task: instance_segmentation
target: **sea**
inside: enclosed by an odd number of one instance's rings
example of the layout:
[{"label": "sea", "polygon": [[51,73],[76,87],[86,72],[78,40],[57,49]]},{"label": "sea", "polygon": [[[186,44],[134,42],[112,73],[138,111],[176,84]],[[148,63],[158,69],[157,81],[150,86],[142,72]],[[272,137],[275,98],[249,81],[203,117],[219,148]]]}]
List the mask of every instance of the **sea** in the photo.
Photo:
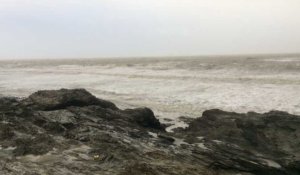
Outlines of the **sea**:
[{"label": "sea", "polygon": [[147,57],[135,58],[99,58],[57,59],[30,59],[18,60],[14,59],[0,60],[0,96],[13,96],[24,98],[37,90],[69,88],[85,88],[99,98],[110,100],[122,108],[150,107],[161,121],[176,124],[174,127],[186,125],[178,118],[182,116],[195,118],[201,116],[203,111],[210,109],[218,109],[242,113],[252,111],[262,113],[274,110],[280,110],[295,114],[300,114],[300,55],[244,55],[242,56],[202,56],[180,57],[157,57],[151,58]]}]

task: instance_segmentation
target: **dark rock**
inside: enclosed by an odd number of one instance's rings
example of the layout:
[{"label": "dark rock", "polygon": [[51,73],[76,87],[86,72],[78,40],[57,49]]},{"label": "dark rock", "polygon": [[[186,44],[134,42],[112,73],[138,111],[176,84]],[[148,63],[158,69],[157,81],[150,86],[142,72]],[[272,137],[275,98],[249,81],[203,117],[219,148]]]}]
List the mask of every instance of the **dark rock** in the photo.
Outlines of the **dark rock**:
[{"label": "dark rock", "polygon": [[18,175],[23,174],[105,174],[109,175],[116,174],[134,174],[193,175],[205,174],[210,175],[296,175],[300,174],[300,117],[279,111],[273,111],[263,114],[252,112],[244,114],[222,111],[216,109],[205,111],[201,118],[194,119],[183,117],[179,119],[188,123],[190,127],[175,130],[171,133],[165,133],[165,125],[161,124],[150,108],[143,108],[120,110],[112,103],[104,100],[98,99],[85,90],[81,89],[70,90],[63,89],[55,91],[40,91],[23,100],[15,98],[0,98],[0,174]]},{"label": "dark rock", "polygon": [[188,124],[192,122],[194,119],[194,118],[189,117],[185,116],[181,116],[178,118],[181,122],[182,121]]},{"label": "dark rock", "polygon": [[38,111],[39,115],[43,116],[49,120],[53,122],[57,122],[61,124],[67,124],[76,123],[76,115],[71,112],[67,110],[57,110],[55,111]]},{"label": "dark rock", "polygon": [[17,148],[14,151],[14,155],[19,156],[31,154],[36,155],[40,155],[45,154],[54,149],[55,142],[51,136],[44,134],[40,134],[33,138],[23,138],[16,140],[16,144]]},{"label": "dark rock", "polygon": [[117,109],[117,107],[112,103],[111,102],[100,99],[97,98],[90,93],[84,89],[75,89],[71,90],[67,89],[63,89],[59,90],[45,90],[34,93],[27,98],[22,101],[22,105],[27,106],[31,106],[36,109],[41,110],[51,110],[64,109],[69,106],[80,106],[97,105],[102,107],[103,108]]},{"label": "dark rock", "polygon": [[66,129],[70,129],[76,126],[77,122],[76,115],[69,111],[62,109],[64,110],[46,111],[39,111],[34,113],[35,117],[35,123],[40,126],[46,129],[46,127],[49,131],[59,133],[65,131]]},{"label": "dark rock", "polygon": [[18,105],[19,102],[17,98],[11,97],[0,97],[0,110],[3,112],[13,108],[14,106]]},{"label": "dark rock", "polygon": [[124,171],[119,174],[122,175],[142,175],[140,174],[149,175],[156,175],[160,174],[156,169],[156,167],[145,163],[136,163],[126,167]]},{"label": "dark rock", "polygon": [[159,138],[165,142],[166,143],[172,143],[176,140],[175,139],[169,136],[161,134],[158,134],[158,138]]},{"label": "dark rock", "polygon": [[[256,174],[291,174],[298,168],[291,168],[286,164],[297,164],[300,159],[300,120],[299,116],[295,116],[284,112],[274,111],[263,114],[254,113],[240,114],[231,112],[227,112],[219,110],[208,110],[203,113],[203,117],[194,120],[184,132],[186,136],[191,136],[194,138],[205,136],[207,143],[213,143],[212,141],[216,140],[215,142],[220,144],[210,144],[209,148],[214,151],[208,156],[214,159],[219,168],[233,168],[245,171],[253,172]],[[190,143],[200,142],[196,139],[191,140],[190,137],[187,137]]]},{"label": "dark rock", "polygon": [[8,124],[0,124],[0,140],[3,140],[12,138],[14,136],[14,132],[13,131],[9,126]]},{"label": "dark rock", "polygon": [[160,124],[159,120],[155,118],[154,114],[152,110],[148,108],[138,108],[136,109],[130,109],[124,110],[124,113],[131,116],[130,117],[134,120],[133,121],[142,126],[145,127],[157,129],[161,129],[164,130],[164,126]]}]

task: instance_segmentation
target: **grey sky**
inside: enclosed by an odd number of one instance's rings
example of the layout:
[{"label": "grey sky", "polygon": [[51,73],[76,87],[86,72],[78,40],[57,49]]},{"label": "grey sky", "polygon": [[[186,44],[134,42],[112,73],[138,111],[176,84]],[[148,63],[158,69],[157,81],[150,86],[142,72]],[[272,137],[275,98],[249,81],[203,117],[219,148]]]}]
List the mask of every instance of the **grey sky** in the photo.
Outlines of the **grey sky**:
[{"label": "grey sky", "polygon": [[80,57],[157,56],[224,54],[271,53],[291,53],[300,52],[300,0],[295,0],[0,0],[0,58],[21,58]]}]

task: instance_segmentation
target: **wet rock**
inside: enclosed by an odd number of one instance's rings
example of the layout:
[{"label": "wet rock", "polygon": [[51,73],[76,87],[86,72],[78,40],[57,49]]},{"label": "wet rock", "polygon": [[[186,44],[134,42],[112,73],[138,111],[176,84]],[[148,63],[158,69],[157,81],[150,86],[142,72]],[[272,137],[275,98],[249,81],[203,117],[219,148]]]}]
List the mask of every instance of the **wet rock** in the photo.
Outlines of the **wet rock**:
[{"label": "wet rock", "polygon": [[158,138],[160,138],[163,142],[171,144],[172,143],[176,140],[175,139],[169,136],[162,134],[158,134]]},{"label": "wet rock", "polygon": [[263,114],[252,112],[242,114],[214,109],[205,111],[202,117],[194,119],[183,117],[179,119],[189,123],[189,127],[175,130],[172,134],[165,132],[165,125],[161,124],[150,108],[143,108],[120,110],[113,103],[98,99],[85,90],[81,89],[70,90],[63,89],[55,91],[39,91],[22,100],[15,98],[0,98],[0,174],[18,175],[23,174],[56,174],[60,175],[69,174],[105,174],[109,175],[118,174],[130,174],[197,175],[201,174],[214,175],[274,175],[300,175],[300,117],[283,112],[273,111]]},{"label": "wet rock", "polygon": [[0,97],[0,110],[3,112],[7,110],[11,109],[19,103],[18,98],[10,97]]},{"label": "wet rock", "polygon": [[8,124],[0,124],[0,141],[3,140],[9,139],[13,137],[14,136],[14,132],[13,131],[9,126]]},{"label": "wet rock", "polygon": [[143,174],[148,175],[156,175],[160,173],[156,170],[156,167],[149,165],[151,164],[141,163],[136,163],[126,167],[124,171],[119,174],[122,175],[139,175]]},{"label": "wet rock", "polygon": [[189,117],[185,116],[181,116],[178,118],[180,122],[181,121],[182,121],[188,124],[192,122],[194,119],[194,118]]},{"label": "wet rock", "polygon": [[274,111],[262,114],[254,113],[240,114],[231,112],[227,112],[219,110],[209,110],[204,112],[202,117],[197,119],[190,123],[189,127],[184,130],[185,134],[190,143],[200,142],[196,139],[189,139],[194,138],[205,136],[206,144],[213,153],[209,153],[209,157],[213,158],[216,166],[224,168],[232,168],[244,171],[254,172],[256,174],[292,174],[296,168],[299,173],[299,167],[290,168],[287,164],[297,164],[300,159],[300,148],[296,145],[300,145],[300,120],[299,116],[295,116],[284,112]]},{"label": "wet rock", "polygon": [[17,147],[14,151],[14,155],[17,156],[21,156],[30,154],[35,155],[40,155],[45,154],[54,149],[55,143],[54,139],[48,135],[44,134],[40,134],[33,138],[21,138],[17,140],[16,141],[16,147]]},{"label": "wet rock", "polygon": [[66,89],[62,89],[60,90],[45,90],[36,92],[31,95],[26,99],[22,101],[22,105],[26,106],[30,106],[33,108],[40,110],[52,110],[63,109],[69,106],[80,106],[97,105],[102,107],[103,108],[117,109],[117,107],[112,103],[108,101],[100,99],[97,98],[90,93],[84,89],[71,89],[73,90]]},{"label": "wet rock", "polygon": [[63,124],[69,124],[76,123],[76,118],[75,120],[76,115],[67,110],[58,110],[54,111],[42,111],[38,112],[39,114],[40,115],[45,117],[51,121],[53,122],[57,122]]},{"label": "wet rock", "polygon": [[148,108],[139,108],[135,109],[130,109],[124,110],[124,113],[129,114],[133,121],[142,126],[145,127],[157,129],[164,129],[164,126],[161,124],[160,123],[158,119],[156,119],[152,110]]}]

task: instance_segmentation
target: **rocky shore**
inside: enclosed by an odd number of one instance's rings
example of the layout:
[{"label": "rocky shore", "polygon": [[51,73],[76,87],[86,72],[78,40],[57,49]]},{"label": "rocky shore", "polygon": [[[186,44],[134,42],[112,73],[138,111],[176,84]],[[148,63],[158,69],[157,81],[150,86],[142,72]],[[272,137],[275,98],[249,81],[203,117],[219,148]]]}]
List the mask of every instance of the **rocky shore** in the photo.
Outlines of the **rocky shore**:
[{"label": "rocky shore", "polygon": [[300,116],[292,115],[284,112],[274,111],[262,114],[251,112],[244,114],[223,111],[215,109],[205,111],[201,117],[195,119],[181,118],[189,123],[189,127],[175,129],[172,134],[165,131],[166,126],[157,119],[151,109],[145,108],[130,109],[122,110],[111,102],[97,98],[84,89],[38,91],[24,99],[5,97],[0,98],[0,174],[7,175],[88,175],[92,174],[107,175],[223,175],[300,175]]}]

